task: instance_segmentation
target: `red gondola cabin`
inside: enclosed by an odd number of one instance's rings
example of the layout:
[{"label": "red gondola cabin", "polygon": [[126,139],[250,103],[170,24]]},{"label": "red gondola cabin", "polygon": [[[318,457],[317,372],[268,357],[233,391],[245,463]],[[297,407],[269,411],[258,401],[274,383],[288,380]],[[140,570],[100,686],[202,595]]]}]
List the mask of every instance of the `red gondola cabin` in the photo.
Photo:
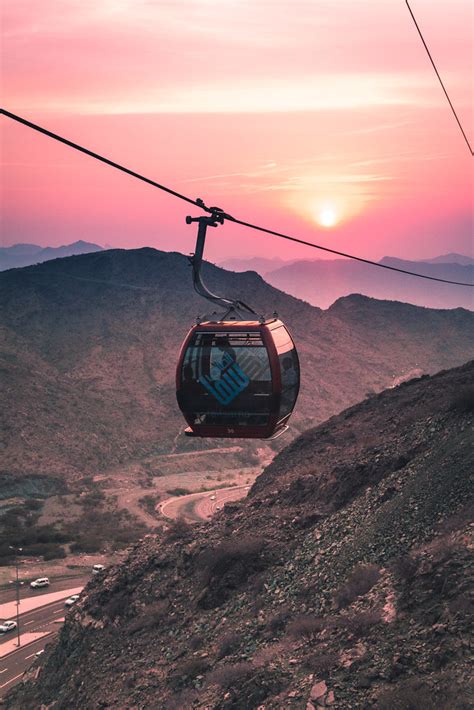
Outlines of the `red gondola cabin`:
[{"label": "red gondola cabin", "polygon": [[191,436],[212,437],[274,438],[287,429],[286,423],[294,409],[299,389],[299,361],[292,338],[283,323],[275,318],[264,322],[254,321],[232,321],[204,322],[192,328],[184,341],[177,366],[176,383],[178,404],[189,426],[185,433]]}]

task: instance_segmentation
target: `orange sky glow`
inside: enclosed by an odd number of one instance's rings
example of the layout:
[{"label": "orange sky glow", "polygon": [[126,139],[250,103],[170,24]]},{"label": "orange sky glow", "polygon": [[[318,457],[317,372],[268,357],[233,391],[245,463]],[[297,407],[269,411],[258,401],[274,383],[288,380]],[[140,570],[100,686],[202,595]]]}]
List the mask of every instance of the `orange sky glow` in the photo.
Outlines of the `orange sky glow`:
[{"label": "orange sky glow", "polygon": [[[2,106],[195,199],[199,197],[239,218],[341,250],[376,259],[386,255],[417,259],[453,251],[472,254],[473,218],[473,160],[457,126],[403,0],[156,0],[6,0],[3,5]],[[188,253],[193,250],[195,229],[184,224],[190,206],[1,117],[3,163],[1,177],[3,209],[2,245],[25,242],[56,246],[80,239],[120,247],[149,246]],[[473,95],[473,13],[471,0],[412,0],[411,4],[472,146],[474,142]],[[268,255],[286,258],[325,258],[321,253],[227,224],[210,234],[207,256],[211,259]]]}]

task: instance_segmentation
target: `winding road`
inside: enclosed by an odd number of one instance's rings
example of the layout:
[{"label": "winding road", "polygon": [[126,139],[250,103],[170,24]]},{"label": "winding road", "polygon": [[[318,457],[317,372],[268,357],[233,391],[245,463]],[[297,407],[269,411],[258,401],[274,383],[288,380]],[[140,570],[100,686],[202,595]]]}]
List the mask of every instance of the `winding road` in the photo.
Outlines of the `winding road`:
[{"label": "winding road", "polygon": [[247,485],[217,489],[212,491],[200,492],[168,499],[157,506],[157,510],[165,517],[172,519],[182,518],[190,522],[201,522],[209,519],[228,502],[240,500],[246,496],[251,486]]}]

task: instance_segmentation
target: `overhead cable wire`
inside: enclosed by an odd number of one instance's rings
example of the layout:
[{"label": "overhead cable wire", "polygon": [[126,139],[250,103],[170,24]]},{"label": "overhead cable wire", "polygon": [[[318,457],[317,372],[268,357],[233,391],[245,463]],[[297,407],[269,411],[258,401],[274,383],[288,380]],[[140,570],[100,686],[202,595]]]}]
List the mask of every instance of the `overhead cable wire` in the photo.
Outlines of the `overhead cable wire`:
[{"label": "overhead cable wire", "polygon": [[474,284],[455,281],[427,275],[374,261],[327,247],[250,223],[233,217],[217,208],[207,207],[201,199],[194,200],[178,192],[144,176],[69,140],[35,124],[4,109],[0,109],[0,113],[26,126],[104,163],[153,186],[186,202],[202,209],[209,213],[220,213],[224,219],[248,228],[296,243],[381,268],[428,280],[455,285],[469,287],[474,287]]},{"label": "overhead cable wire", "polygon": [[466,143],[471,154],[473,157],[474,152],[469,141],[449,96],[441,77],[427,44],[412,10],[408,1],[409,0],[405,0],[406,4],[422,42],[433,67],[439,81],[443,90],[452,112],[455,118]]},{"label": "overhead cable wire", "polygon": [[27,120],[4,109],[0,109],[0,113],[32,129],[87,155],[114,168],[155,187],[178,198],[196,206],[200,206],[197,202],[174,190],[144,176],[128,168],[82,146],[42,127]]},{"label": "overhead cable wire", "polygon": [[236,219],[227,217],[232,221],[243,226],[284,239],[331,253],[340,256],[382,268],[425,279],[456,285],[463,286],[474,287],[474,284],[463,282],[458,282],[418,273],[374,261],[319,245],[291,236]]}]

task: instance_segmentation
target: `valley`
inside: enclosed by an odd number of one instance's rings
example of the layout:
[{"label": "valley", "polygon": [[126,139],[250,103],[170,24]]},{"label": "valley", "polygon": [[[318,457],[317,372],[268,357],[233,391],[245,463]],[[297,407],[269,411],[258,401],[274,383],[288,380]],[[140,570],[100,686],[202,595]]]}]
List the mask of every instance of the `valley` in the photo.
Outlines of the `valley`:
[{"label": "valley", "polygon": [[[101,251],[0,273],[1,322],[3,346],[0,363],[5,392],[0,424],[7,434],[1,472],[12,488],[15,477],[75,482],[136,461],[146,475],[154,473],[159,456],[216,449],[217,441],[187,439],[182,435],[185,425],[175,404],[174,369],[181,341],[204,306],[192,289],[187,259],[181,254],[142,249]],[[439,311],[354,295],[340,299],[326,312],[272,288],[255,273],[234,274],[206,263],[204,272],[211,288],[245,298],[267,314],[277,310],[293,334],[301,359],[302,387],[289,435],[265,445],[274,453],[295,436],[363,398],[388,387],[411,373],[428,374],[464,363],[474,351],[474,315],[467,310]],[[226,468],[259,463],[258,443],[238,442],[241,450],[226,454]]]},{"label": "valley", "polygon": [[[113,706],[130,705],[153,707],[158,696],[163,707],[238,708],[324,707],[387,710],[415,697],[426,709],[440,698],[450,710],[464,710],[469,706],[467,618],[470,612],[466,573],[471,553],[474,388],[474,362],[460,367],[410,381],[360,402],[297,438],[269,464],[243,500],[228,503],[208,522],[192,525],[177,521],[167,529],[147,536],[129,551],[123,563],[107,570],[100,585],[89,586],[67,619],[56,644],[51,646],[6,700],[6,707],[16,708],[57,702],[61,708],[73,702],[94,707],[99,700]],[[100,677],[92,672],[99,655],[103,670]],[[111,682],[118,677],[133,679],[126,683]]]}]

